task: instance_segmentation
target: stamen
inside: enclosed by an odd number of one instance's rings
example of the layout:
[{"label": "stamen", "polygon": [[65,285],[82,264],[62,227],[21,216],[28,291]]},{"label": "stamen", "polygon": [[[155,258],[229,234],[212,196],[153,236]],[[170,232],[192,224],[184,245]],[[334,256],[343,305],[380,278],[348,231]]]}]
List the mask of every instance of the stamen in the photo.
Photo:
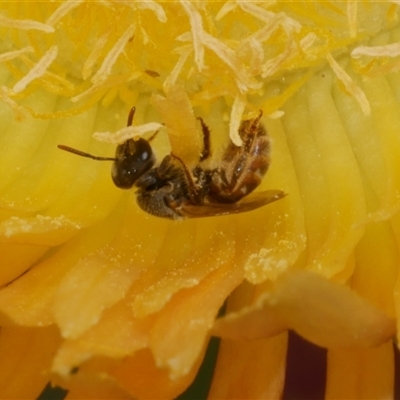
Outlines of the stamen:
[{"label": "stamen", "polygon": [[96,84],[93,85],[86,90],[79,94],[71,98],[72,103],[73,102],[77,102],[86,97],[95,93],[102,87],[103,87],[103,85],[100,81],[100,83]]},{"label": "stamen", "polygon": [[108,30],[106,33],[101,36],[96,40],[90,53],[83,65],[82,70],[82,76],[85,81],[92,73],[92,71],[93,67],[99,58],[104,47],[109,37],[110,33]]},{"label": "stamen", "polygon": [[363,112],[366,116],[369,116],[371,112],[370,104],[364,92],[334,59],[330,53],[326,57],[333,71],[337,77],[344,85],[346,89],[356,100],[360,105]]},{"label": "stamen", "polygon": [[15,84],[12,90],[12,93],[18,93],[24,90],[29,83],[45,74],[48,68],[57,56],[58,52],[58,46],[52,46],[43,56],[33,68],[19,81]]},{"label": "stamen", "polygon": [[243,40],[239,47],[240,48],[246,46],[248,42],[252,40],[256,40],[261,43],[262,43],[269,39],[277,30],[282,24],[282,19],[281,14],[277,14],[266,24],[260,29],[249,36]]},{"label": "stamen", "polygon": [[92,83],[97,84],[102,82],[106,80],[106,78],[111,74],[111,70],[117,59],[122,52],[126,44],[133,35],[135,31],[136,26],[132,24],[124,33],[118,40],[105,58],[101,66],[96,74],[91,79]]},{"label": "stamen", "polygon": [[217,14],[215,18],[218,22],[221,19],[230,12],[234,10],[237,6],[236,2],[231,2],[227,1],[221,8]]},{"label": "stamen", "polygon": [[234,100],[231,111],[230,123],[229,128],[229,136],[233,143],[237,146],[242,146],[243,142],[240,136],[239,131],[241,121],[243,113],[245,108],[246,102],[246,98],[243,96],[237,95]]},{"label": "stamen", "polygon": [[180,49],[182,49],[181,55],[178,61],[172,70],[170,74],[165,80],[163,84],[163,88],[165,92],[168,92],[171,87],[175,84],[178,77],[188,57],[191,53],[192,51],[192,47],[190,46],[184,46]]},{"label": "stamen", "polygon": [[204,61],[204,47],[202,19],[200,14],[193,5],[189,2],[185,0],[180,0],[181,4],[184,9],[188,15],[191,27],[192,37],[195,56],[195,61],[199,70],[201,71],[205,68]]},{"label": "stamen", "polygon": [[[146,9],[150,10],[154,12],[158,20],[163,23],[167,22],[167,17],[163,8],[161,4],[157,3],[153,0],[147,0],[144,2],[145,1],[140,1],[136,2],[137,7],[141,9]],[[132,2],[127,2],[130,3]]]},{"label": "stamen", "polygon": [[380,57],[396,57],[400,55],[400,43],[394,43],[380,46],[360,46],[353,49],[351,53],[351,57],[357,59],[363,56]]},{"label": "stamen", "polygon": [[262,77],[265,78],[272,75],[277,72],[283,62],[289,58],[293,56],[294,52],[296,51],[296,47],[291,34],[288,30],[287,33],[287,42],[284,51],[277,56],[273,58],[266,62],[262,69]]},{"label": "stamen", "polygon": [[18,57],[23,54],[34,51],[33,47],[29,46],[28,46],[21,49],[0,54],[0,62],[10,61],[11,60]]},{"label": "stamen", "polygon": [[15,116],[16,120],[20,121],[24,119],[26,115],[26,110],[12,99],[9,97],[10,92],[8,88],[4,86],[0,86],[0,99],[7,104],[11,106],[15,114]]},{"label": "stamen", "polygon": [[250,59],[250,63],[249,63],[251,72],[253,75],[257,75],[261,72],[264,59],[264,50],[262,44],[257,40],[253,38],[252,38],[246,42],[251,55]]},{"label": "stamen", "polygon": [[305,51],[312,46],[317,38],[316,34],[314,32],[310,32],[304,37],[300,40],[300,46],[303,51]]},{"label": "stamen", "polygon": [[121,144],[127,140],[142,136],[146,133],[151,131],[155,131],[163,127],[161,123],[151,122],[142,125],[134,126],[128,126],[114,132],[95,132],[92,136],[96,139],[102,142],[117,144]]},{"label": "stamen", "polygon": [[282,25],[288,30],[292,31],[299,32],[302,26],[299,22],[287,16],[284,12],[276,13],[267,10],[251,2],[240,0],[242,1],[238,1],[238,2],[242,10],[265,22],[265,23],[270,24],[277,16],[282,21]]},{"label": "stamen", "polygon": [[226,45],[219,40],[205,32],[203,32],[204,41],[204,45],[215,53],[221,60],[225,62],[235,75],[239,89],[245,92],[251,89],[258,89],[262,86],[262,82],[257,82],[249,75],[247,71],[244,67],[242,62],[238,59],[234,51]]},{"label": "stamen", "polygon": [[23,30],[36,30],[43,31],[47,33],[54,33],[54,27],[34,20],[25,19],[21,20],[9,18],[4,16],[0,14],[0,26],[4,27],[15,28]]},{"label": "stamen", "polygon": [[67,0],[59,6],[47,20],[46,23],[47,25],[54,26],[69,12],[73,9],[80,5],[83,1],[84,0]]},{"label": "stamen", "polygon": [[347,0],[347,15],[349,28],[350,36],[351,38],[355,38],[357,34],[357,1],[349,0]]}]

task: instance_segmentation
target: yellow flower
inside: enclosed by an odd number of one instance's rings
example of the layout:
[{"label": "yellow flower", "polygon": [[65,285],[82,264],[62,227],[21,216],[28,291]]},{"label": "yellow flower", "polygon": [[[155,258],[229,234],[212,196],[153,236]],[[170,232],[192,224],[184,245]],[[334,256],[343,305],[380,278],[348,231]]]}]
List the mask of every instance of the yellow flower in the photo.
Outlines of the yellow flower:
[{"label": "yellow flower", "polygon": [[[58,2],[3,2],[0,8],[0,86],[2,134],[0,138],[1,195],[0,344],[0,398],[36,398],[48,381],[69,390],[69,398],[175,398],[190,384],[200,366],[210,334],[222,338],[209,398],[280,398],[284,389],[288,328],[327,350],[326,398],[391,398],[394,390],[394,358],[392,340],[395,336],[399,297],[398,264],[399,260],[400,136],[399,12],[397,2],[292,2],[82,1]],[[97,162],[59,151],[60,143],[102,157],[112,157],[117,142],[159,127],[160,133],[150,142],[160,160],[172,150],[189,166],[194,166],[201,150],[200,116],[210,128],[215,166],[229,140],[240,146],[239,121],[256,116],[260,109],[273,144],[271,167],[259,190],[282,190],[289,195],[271,205],[238,215],[172,221],[151,216],[138,209],[133,192],[116,189],[110,178],[110,162]],[[132,105],[137,108],[133,127],[125,129],[125,121]],[[217,319],[218,312],[229,295],[225,316]]]}]

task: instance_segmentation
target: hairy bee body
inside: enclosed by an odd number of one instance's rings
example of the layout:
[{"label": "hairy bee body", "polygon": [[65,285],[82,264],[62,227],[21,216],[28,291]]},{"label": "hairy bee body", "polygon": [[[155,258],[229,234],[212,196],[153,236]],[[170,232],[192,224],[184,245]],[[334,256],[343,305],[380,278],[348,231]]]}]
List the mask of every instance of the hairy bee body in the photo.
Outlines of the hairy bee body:
[{"label": "hairy bee body", "polygon": [[[82,156],[100,160],[113,160],[112,178],[116,186],[125,189],[136,188],[137,203],[142,210],[154,216],[171,219],[195,218],[240,213],[253,210],[284,197],[284,192],[276,190],[262,192],[255,198],[243,199],[259,186],[270,165],[271,159],[271,148],[269,136],[260,121],[262,114],[260,110],[259,117],[241,122],[239,134],[243,142],[242,147],[229,143],[217,168],[205,168],[203,162],[211,156],[210,131],[201,118],[204,146],[197,165],[190,170],[180,158],[172,154],[165,156],[159,166],[155,166],[155,159],[149,141],[142,138],[128,140],[117,146],[115,158],[97,157],[63,145],[58,146],[62,149]],[[128,125],[131,125],[135,109],[133,108],[128,118]]]}]

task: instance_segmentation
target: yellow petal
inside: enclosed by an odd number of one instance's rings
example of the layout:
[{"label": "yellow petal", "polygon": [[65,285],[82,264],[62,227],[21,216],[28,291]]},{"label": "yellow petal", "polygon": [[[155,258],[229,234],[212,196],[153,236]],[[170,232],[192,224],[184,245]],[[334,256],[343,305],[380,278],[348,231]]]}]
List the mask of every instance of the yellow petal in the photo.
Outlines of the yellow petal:
[{"label": "yellow petal", "polygon": [[302,202],[295,169],[281,121],[263,119],[268,127],[272,142],[272,151],[276,154],[280,154],[280,158],[274,158],[267,175],[261,184],[261,188],[279,188],[289,195],[286,198],[268,206],[264,211],[261,224],[247,216],[242,224],[250,229],[252,224],[257,227],[258,232],[254,234],[246,248],[250,254],[245,263],[245,278],[255,284],[269,280],[274,280],[294,263],[304,250],[306,243],[306,231],[303,208],[297,205]]},{"label": "yellow petal", "polygon": [[[399,150],[398,59],[384,60],[377,53],[356,59],[349,55],[355,46],[398,40],[398,7],[395,3],[354,2],[274,2],[267,4],[200,2],[95,2],[59,3],[6,3],[0,19],[0,33],[5,39],[0,57],[0,100],[7,104],[0,109],[3,133],[0,139],[0,209],[0,237],[6,268],[1,277],[6,285],[0,292],[1,323],[34,326],[57,324],[64,339],[56,355],[52,370],[67,376],[75,365],[82,364],[80,372],[63,381],[78,397],[122,395],[121,386],[135,397],[174,397],[188,385],[198,366],[217,311],[230,292],[246,278],[255,286],[250,300],[218,323],[214,332],[234,338],[261,338],[259,347],[275,356],[266,361],[254,343],[240,343],[234,364],[235,345],[224,345],[213,396],[279,397],[284,366],[285,335],[264,339],[288,326],[320,345],[335,347],[373,346],[389,340],[394,333],[394,317],[398,311],[398,293],[391,299],[398,270]],[[90,132],[120,129],[123,112],[134,104],[140,109],[135,124],[158,120],[147,107],[154,92],[154,104],[171,132],[172,150],[194,161],[199,152],[197,114],[211,127],[217,158],[230,136],[236,141],[239,120],[261,109],[278,120],[263,119],[273,140],[273,164],[260,189],[283,189],[289,196],[271,205],[248,214],[176,223],[147,216],[132,204],[132,194],[122,194],[110,181],[108,165],[59,152],[55,145],[62,143],[99,155],[111,155],[115,148],[90,139]],[[153,143],[159,159],[169,151],[168,139],[159,134]],[[341,365],[332,357],[328,374],[335,386]],[[339,357],[352,362],[357,373],[361,368],[359,353],[349,358],[339,353]],[[388,353],[377,361],[392,374]],[[371,358],[360,382],[372,375]],[[271,375],[268,381],[259,379],[263,367]],[[251,358],[258,362],[244,369],[243,364]],[[319,276],[298,271],[315,271]],[[384,388],[391,382],[382,378]]]},{"label": "yellow petal", "polygon": [[330,69],[324,69],[321,73],[314,76],[285,107],[285,117],[283,122],[299,183],[304,207],[307,237],[307,268],[330,277],[342,271],[355,245],[363,234],[363,227],[359,224],[366,217],[366,213],[362,183],[355,157],[342,122],[342,115],[350,117],[345,109],[338,109],[331,95],[334,77]]},{"label": "yellow petal", "polygon": [[351,280],[351,286],[358,294],[369,301],[383,311],[389,316],[393,318],[396,316],[393,296],[396,280],[398,275],[399,259],[398,248],[395,235],[392,228],[388,222],[370,223],[367,227],[364,235],[357,246],[355,251],[356,259],[355,268]]}]

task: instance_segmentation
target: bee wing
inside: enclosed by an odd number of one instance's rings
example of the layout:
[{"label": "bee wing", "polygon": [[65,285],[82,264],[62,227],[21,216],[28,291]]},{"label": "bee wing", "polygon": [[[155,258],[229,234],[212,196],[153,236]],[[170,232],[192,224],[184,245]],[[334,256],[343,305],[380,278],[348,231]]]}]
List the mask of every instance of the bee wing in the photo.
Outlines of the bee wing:
[{"label": "bee wing", "polygon": [[184,204],[181,207],[179,211],[182,215],[188,218],[198,218],[210,216],[218,216],[241,213],[253,210],[278,200],[286,196],[285,192],[278,190],[270,190],[267,191],[256,193],[238,203],[208,203],[201,205],[194,205],[190,203]]}]

